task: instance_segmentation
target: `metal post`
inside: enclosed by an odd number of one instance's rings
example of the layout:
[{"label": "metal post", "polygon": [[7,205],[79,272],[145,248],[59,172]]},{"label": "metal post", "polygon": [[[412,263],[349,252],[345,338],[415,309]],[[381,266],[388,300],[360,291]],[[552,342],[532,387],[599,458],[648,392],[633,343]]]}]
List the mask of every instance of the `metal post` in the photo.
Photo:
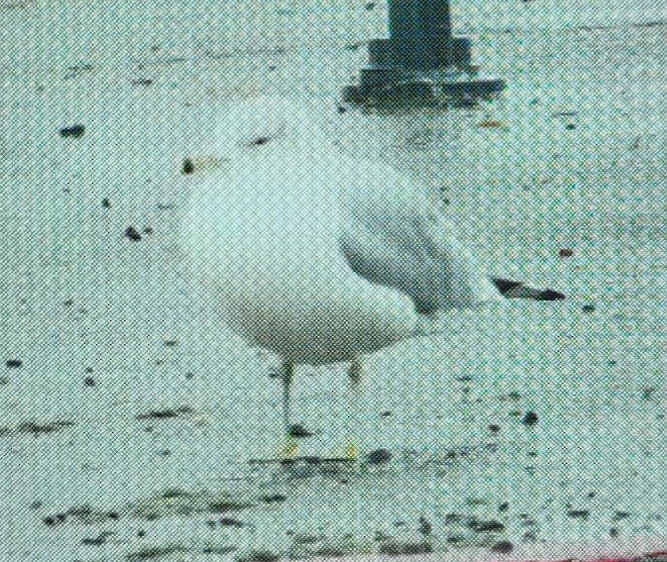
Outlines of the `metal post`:
[{"label": "metal post", "polygon": [[447,53],[452,36],[452,29],[449,0],[389,0],[389,29],[397,64],[405,68],[433,69],[447,66]]}]

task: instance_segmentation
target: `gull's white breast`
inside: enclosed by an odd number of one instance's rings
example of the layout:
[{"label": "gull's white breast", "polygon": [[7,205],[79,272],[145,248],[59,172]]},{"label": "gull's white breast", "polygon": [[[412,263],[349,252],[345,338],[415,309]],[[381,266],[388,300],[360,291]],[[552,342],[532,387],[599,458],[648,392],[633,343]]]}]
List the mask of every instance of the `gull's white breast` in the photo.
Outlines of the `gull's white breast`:
[{"label": "gull's white breast", "polygon": [[182,228],[182,242],[195,275],[212,289],[225,321],[251,343],[271,350],[298,363],[320,364],[348,360],[360,354],[373,352],[406,337],[415,327],[417,317],[412,300],[396,290],[369,282],[352,271],[339,247],[343,220],[339,206],[341,183],[347,180],[340,175],[335,158],[328,153],[304,159],[276,149],[262,154],[260,158],[241,158],[228,169],[203,178],[193,185]]}]

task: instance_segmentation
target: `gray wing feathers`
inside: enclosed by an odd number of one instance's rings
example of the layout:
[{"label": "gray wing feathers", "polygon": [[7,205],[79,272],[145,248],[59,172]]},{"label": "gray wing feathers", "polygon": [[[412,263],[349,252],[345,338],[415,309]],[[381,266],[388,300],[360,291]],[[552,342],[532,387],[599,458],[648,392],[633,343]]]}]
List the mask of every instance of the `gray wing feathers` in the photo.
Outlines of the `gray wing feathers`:
[{"label": "gray wing feathers", "polygon": [[[398,174],[390,167],[374,162],[363,162],[364,175],[358,176],[356,169],[349,169],[347,177],[358,177],[358,181],[347,183],[341,194],[341,211],[344,217],[339,242],[346,259],[354,272],[372,282],[397,289],[412,298],[418,311],[428,313],[455,308],[471,307],[485,302],[507,298],[530,298],[538,300],[556,300],[564,296],[552,290],[537,290],[519,283],[491,276],[482,268],[473,255],[458,239],[455,228],[442,211],[410,180]],[[371,174],[383,178],[384,183],[363,181]]]},{"label": "gray wing feathers", "polygon": [[348,220],[341,238],[341,247],[353,271],[373,282],[398,289],[412,298],[418,311],[427,313],[454,308],[470,307],[486,301],[500,299],[500,293],[467,249],[457,239],[451,225],[441,213],[415,212],[414,208],[407,208],[386,210],[355,207],[348,209]]}]

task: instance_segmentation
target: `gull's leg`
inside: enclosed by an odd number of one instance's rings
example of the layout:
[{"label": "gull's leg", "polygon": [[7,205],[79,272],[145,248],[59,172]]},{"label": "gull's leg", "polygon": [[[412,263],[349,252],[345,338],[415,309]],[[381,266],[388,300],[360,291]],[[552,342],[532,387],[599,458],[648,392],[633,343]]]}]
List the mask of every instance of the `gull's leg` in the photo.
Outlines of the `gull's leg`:
[{"label": "gull's leg", "polygon": [[348,377],[352,394],[350,406],[351,413],[348,417],[348,441],[345,453],[347,459],[358,459],[359,451],[354,436],[358,429],[360,419],[359,412],[361,397],[361,381],[363,370],[363,362],[361,357],[356,357],[351,363],[348,372]]},{"label": "gull's leg", "polygon": [[284,427],[285,443],[279,454],[280,458],[290,458],[295,456],[298,452],[299,446],[297,441],[290,434],[291,425],[290,420],[290,393],[293,379],[294,369],[294,362],[287,360],[283,360],[280,371],[283,387],[283,421]]},{"label": "gull's leg", "polygon": [[291,426],[290,419],[290,395],[293,378],[294,368],[294,364],[289,361],[283,361],[281,368],[281,376],[283,387],[283,421],[285,434],[289,434]]}]

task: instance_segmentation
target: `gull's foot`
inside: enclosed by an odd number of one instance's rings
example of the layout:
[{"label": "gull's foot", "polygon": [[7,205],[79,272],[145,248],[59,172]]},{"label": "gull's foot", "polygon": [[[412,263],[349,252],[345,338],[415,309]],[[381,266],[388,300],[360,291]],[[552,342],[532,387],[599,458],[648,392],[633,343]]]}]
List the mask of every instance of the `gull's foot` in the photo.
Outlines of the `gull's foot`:
[{"label": "gull's foot", "polygon": [[358,460],[359,454],[359,450],[356,444],[351,440],[346,447],[345,452],[345,458],[349,460]]},{"label": "gull's foot", "polygon": [[299,444],[291,435],[287,435],[284,446],[279,450],[278,458],[282,460],[286,460],[291,459],[297,456],[299,452]]}]

